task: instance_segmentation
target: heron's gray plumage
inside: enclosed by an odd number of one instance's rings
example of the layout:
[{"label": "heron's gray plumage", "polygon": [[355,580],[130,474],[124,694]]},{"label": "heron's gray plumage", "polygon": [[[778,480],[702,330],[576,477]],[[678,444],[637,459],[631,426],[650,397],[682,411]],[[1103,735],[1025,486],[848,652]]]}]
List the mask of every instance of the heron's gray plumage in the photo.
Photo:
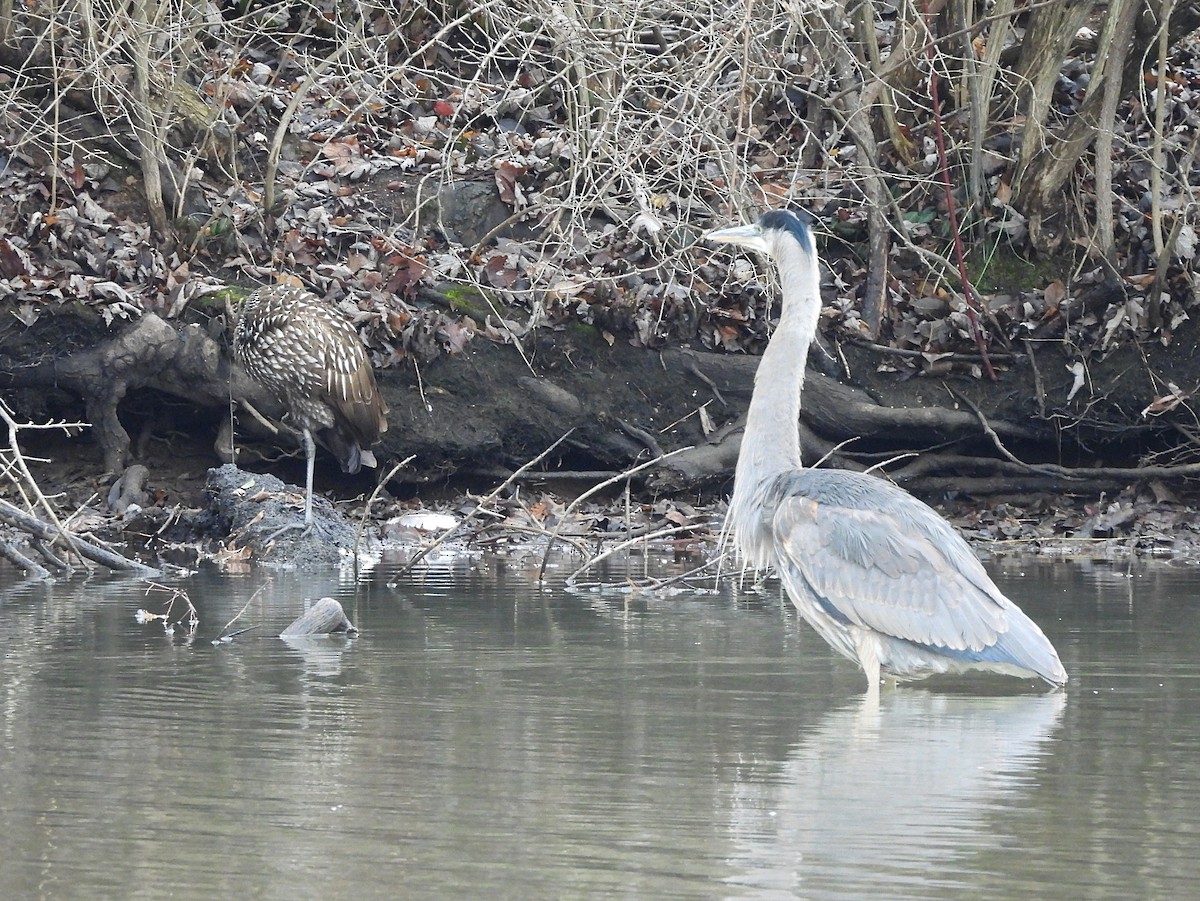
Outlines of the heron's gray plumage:
[{"label": "heron's gray plumage", "polygon": [[1068,680],[1054,648],[1035,623],[999,591],[964,540],[930,507],[881,478],[845,471],[804,469],[801,463],[797,425],[807,349],[815,336],[820,307],[818,258],[806,222],[794,214],[774,210],[756,224],[711,232],[711,240],[743,245],[772,256],[779,267],[783,300],[780,322],[759,365],[741,447],[726,527],[743,558],[753,567],[775,566],[794,605],[832,647],[861,664],[875,686],[881,669],[902,680],[979,668],[1022,676],[1035,675],[1054,685]]},{"label": "heron's gray plumage", "polygon": [[241,366],[283,404],[291,421],[304,433],[307,469],[306,521],[311,522],[311,502],[315,436],[335,455],[344,472],[357,473],[363,465],[375,465],[369,449],[387,429],[386,407],[376,385],[374,371],[356,331],[342,315],[308,291],[280,285],[259,288],[245,300],[238,314],[232,344],[234,357]]}]

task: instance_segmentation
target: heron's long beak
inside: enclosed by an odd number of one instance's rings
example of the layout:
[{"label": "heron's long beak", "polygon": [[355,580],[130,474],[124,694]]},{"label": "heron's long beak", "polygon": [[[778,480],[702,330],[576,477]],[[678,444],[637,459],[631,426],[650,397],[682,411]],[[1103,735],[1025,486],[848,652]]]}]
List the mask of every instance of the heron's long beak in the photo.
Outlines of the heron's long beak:
[{"label": "heron's long beak", "polygon": [[709,242],[734,244],[760,250],[764,250],[762,228],[756,223],[752,224],[718,229],[707,232],[703,237]]}]

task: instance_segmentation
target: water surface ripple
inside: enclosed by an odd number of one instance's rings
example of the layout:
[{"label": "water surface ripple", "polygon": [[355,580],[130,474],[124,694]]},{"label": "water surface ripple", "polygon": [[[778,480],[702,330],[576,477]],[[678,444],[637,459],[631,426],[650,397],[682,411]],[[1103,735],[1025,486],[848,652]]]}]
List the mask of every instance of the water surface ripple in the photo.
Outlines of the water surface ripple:
[{"label": "water surface ripple", "polygon": [[[1045,628],[1072,676],[1067,692],[1047,694],[992,680],[885,691],[877,708],[863,702],[861,673],[829,650],[781,601],[777,591],[659,596],[539,588],[527,561],[482,560],[399,578],[385,567],[357,580],[342,574],[197,575],[183,582],[203,617],[194,639],[135,622],[134,610],[151,604],[143,584],[116,579],[0,584],[0,810],[0,897],[5,898],[687,898],[1179,898],[1200,880],[1200,608],[1192,569],[1159,564],[1127,568],[1009,559],[990,566],[999,584]],[[337,596],[363,635],[286,643],[274,636],[312,599]],[[240,622],[257,627],[220,647],[208,640],[251,600]]]}]

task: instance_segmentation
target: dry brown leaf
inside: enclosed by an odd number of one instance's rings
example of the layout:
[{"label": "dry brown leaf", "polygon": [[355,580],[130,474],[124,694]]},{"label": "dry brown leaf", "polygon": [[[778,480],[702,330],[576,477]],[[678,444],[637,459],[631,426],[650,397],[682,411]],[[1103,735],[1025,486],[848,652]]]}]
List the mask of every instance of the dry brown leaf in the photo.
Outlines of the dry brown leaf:
[{"label": "dry brown leaf", "polygon": [[509,288],[518,280],[519,274],[515,269],[509,267],[509,258],[507,254],[499,253],[491,256],[483,268],[489,281],[494,287],[503,288]]},{"label": "dry brown leaf", "polygon": [[1067,295],[1067,291],[1064,283],[1060,280],[1056,279],[1047,285],[1044,291],[1044,298],[1048,307],[1058,308],[1065,299]]},{"label": "dry brown leaf", "polygon": [[446,320],[440,326],[438,331],[445,339],[445,346],[447,351],[452,354],[463,352],[473,333],[458,322]]},{"label": "dry brown leaf", "polygon": [[1173,383],[1167,383],[1168,394],[1157,397],[1141,411],[1141,417],[1157,416],[1174,409],[1191,396]]},{"label": "dry brown leaf", "polygon": [[524,205],[524,194],[517,180],[528,172],[527,167],[516,164],[508,160],[503,160],[496,166],[495,179],[500,198],[503,202],[512,206]]}]

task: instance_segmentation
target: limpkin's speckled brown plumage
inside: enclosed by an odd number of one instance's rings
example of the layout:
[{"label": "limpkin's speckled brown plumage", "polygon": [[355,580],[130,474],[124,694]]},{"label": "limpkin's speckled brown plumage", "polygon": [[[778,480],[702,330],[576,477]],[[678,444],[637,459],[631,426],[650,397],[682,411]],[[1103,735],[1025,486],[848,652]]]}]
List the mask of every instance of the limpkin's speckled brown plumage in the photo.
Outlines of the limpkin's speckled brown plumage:
[{"label": "limpkin's speckled brown plumage", "polygon": [[292,423],[303,431],[307,467],[305,522],[311,524],[311,504],[315,450],[313,436],[336,455],[344,472],[357,473],[362,465],[375,465],[369,449],[387,428],[386,407],[377,387],[372,366],[353,326],[337,311],[306,290],[284,286],[267,286],[254,291],[244,302],[238,315],[232,344],[234,357],[252,378],[259,382],[283,404]]}]

